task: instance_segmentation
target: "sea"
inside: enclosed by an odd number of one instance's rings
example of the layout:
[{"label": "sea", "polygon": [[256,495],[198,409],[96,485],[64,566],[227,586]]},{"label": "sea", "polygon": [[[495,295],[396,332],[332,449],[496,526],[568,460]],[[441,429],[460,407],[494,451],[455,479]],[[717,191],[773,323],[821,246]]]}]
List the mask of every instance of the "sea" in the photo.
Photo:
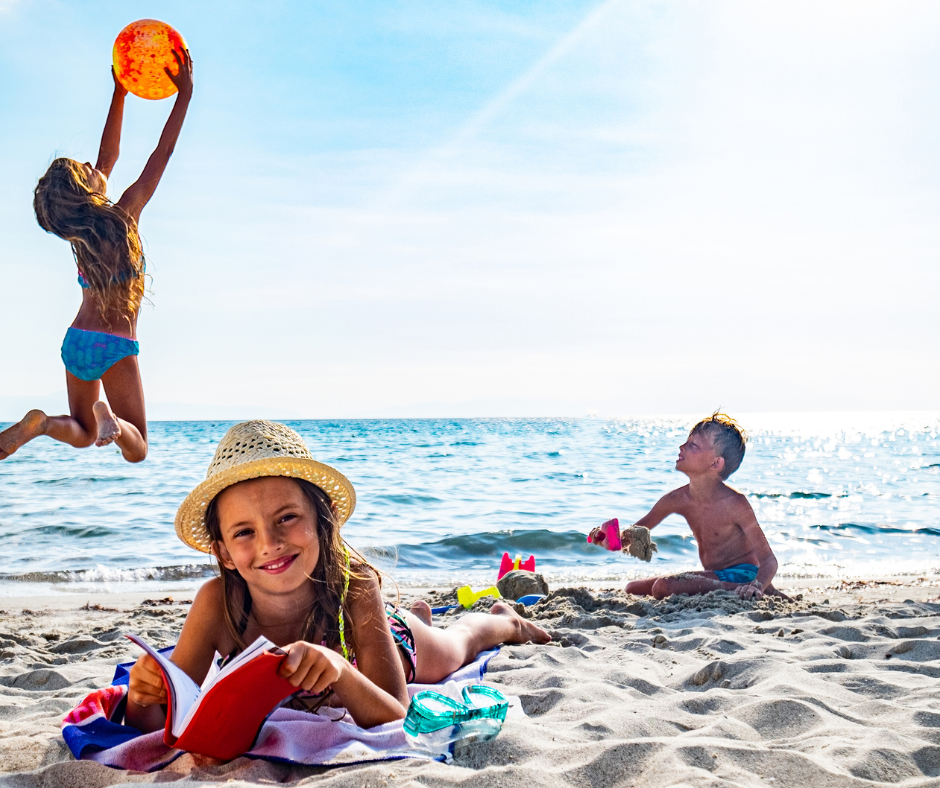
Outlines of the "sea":
[{"label": "sea", "polygon": [[[342,534],[402,588],[494,584],[502,555],[536,558],[536,568],[552,586],[592,582],[622,583],[629,579],[698,568],[697,545],[682,517],[670,517],[652,532],[659,550],[649,564],[586,543],[588,530],[615,516],[626,526],[644,515],[661,496],[687,481],[673,466],[694,417],[620,418],[310,420],[286,422],[302,435],[316,458],[336,467],[354,483],[359,503]],[[937,572],[940,560],[940,414],[829,414],[758,414],[740,419],[750,434],[746,457],[730,483],[748,497],[780,563],[782,578],[847,578]],[[150,423],[150,456],[139,465],[125,463],[115,448],[77,450],[40,437],[0,464],[0,597],[140,591],[187,595],[214,572],[208,557],[185,546],[175,535],[173,521],[177,506],[203,478],[217,444],[232,422],[181,421]]]}]

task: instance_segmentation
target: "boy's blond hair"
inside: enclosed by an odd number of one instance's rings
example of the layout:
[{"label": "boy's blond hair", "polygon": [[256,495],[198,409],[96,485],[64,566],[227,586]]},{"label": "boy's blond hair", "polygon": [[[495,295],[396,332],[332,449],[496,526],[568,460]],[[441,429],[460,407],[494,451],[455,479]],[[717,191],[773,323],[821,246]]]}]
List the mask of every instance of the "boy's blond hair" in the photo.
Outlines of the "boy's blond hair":
[{"label": "boy's blond hair", "polygon": [[734,419],[716,409],[712,415],[703,419],[694,426],[690,432],[690,437],[699,433],[706,434],[712,438],[716,454],[724,459],[724,466],[719,475],[723,480],[727,480],[740,466],[745,454],[745,447],[747,440],[747,433]]}]

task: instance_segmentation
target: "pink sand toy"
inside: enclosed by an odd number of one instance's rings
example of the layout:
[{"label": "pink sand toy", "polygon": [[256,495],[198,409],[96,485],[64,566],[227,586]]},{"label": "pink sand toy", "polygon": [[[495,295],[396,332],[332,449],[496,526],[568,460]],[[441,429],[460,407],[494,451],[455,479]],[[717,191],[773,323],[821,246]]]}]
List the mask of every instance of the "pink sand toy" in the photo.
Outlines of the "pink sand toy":
[{"label": "pink sand toy", "polygon": [[530,556],[527,560],[523,561],[521,555],[517,554],[514,559],[511,559],[508,552],[504,552],[501,563],[498,575],[497,580],[501,579],[504,575],[511,571],[520,570],[535,572],[535,556]]},{"label": "pink sand toy", "polygon": [[[610,551],[618,551],[622,550],[622,545],[620,531],[619,520],[615,518],[604,523],[600,528],[602,535],[593,543],[600,544]],[[593,542],[589,534],[586,541]]]}]

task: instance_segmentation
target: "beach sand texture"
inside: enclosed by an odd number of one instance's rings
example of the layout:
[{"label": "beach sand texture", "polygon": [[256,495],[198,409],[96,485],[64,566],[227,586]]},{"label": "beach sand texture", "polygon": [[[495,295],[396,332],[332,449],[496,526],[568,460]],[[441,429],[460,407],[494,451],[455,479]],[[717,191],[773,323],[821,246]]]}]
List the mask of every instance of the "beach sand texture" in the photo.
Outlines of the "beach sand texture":
[{"label": "beach sand texture", "polygon": [[160,646],[174,642],[188,607],[179,603],[143,604],[101,595],[82,608],[49,598],[27,610],[6,606],[0,621],[0,786],[22,788],[119,785],[143,782],[171,782],[182,785],[314,784],[328,786],[733,786],[940,786],[940,603],[936,579],[818,586],[793,603],[745,602],[727,593],[654,602],[613,591],[562,589],[528,612],[554,633],[552,646],[506,646],[490,664],[489,681],[520,697],[528,718],[509,721],[495,741],[458,748],[453,763],[387,762],[330,769],[288,766],[241,758],[224,765],[206,765],[186,754],[162,772],[145,775],[72,760],[59,734],[60,718],[91,689],[108,684],[115,663],[137,655],[122,633],[132,629]]}]

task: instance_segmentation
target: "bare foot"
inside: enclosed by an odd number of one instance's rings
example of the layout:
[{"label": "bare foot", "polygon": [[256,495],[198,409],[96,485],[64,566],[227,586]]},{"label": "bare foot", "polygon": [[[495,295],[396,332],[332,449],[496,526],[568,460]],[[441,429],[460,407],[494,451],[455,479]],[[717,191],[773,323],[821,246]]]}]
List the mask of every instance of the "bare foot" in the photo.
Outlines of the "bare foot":
[{"label": "bare foot", "polygon": [[534,623],[519,616],[513,608],[502,602],[495,602],[490,610],[491,614],[512,617],[517,628],[517,636],[504,642],[509,643],[519,643],[534,642],[540,644],[551,642],[550,634]]},{"label": "bare foot", "polygon": [[42,410],[30,410],[21,421],[0,433],[0,460],[5,459],[29,441],[45,433],[47,422],[47,415]]},{"label": "bare foot", "polygon": [[410,609],[411,613],[428,626],[433,626],[432,619],[432,613],[430,605],[425,600],[417,600],[412,605]]},{"label": "bare foot", "polygon": [[121,436],[121,428],[117,418],[106,403],[102,401],[96,401],[93,406],[93,410],[97,425],[98,436],[95,442],[95,446],[102,447],[112,443]]}]

